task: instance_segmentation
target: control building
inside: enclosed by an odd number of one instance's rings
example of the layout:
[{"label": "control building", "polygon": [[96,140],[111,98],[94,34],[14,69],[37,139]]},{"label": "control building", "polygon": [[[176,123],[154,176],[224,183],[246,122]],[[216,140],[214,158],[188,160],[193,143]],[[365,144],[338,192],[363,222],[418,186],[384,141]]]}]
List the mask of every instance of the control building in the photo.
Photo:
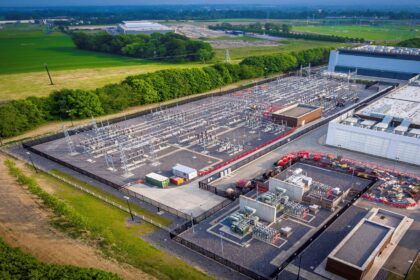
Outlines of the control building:
[{"label": "control building", "polygon": [[321,118],[322,114],[322,109],[323,108],[304,104],[293,104],[293,105],[283,108],[272,113],[272,122],[279,124],[284,124],[290,127],[298,127],[303,126],[308,123],[317,119]]},{"label": "control building", "polygon": [[383,46],[366,45],[354,48],[344,48],[329,52],[330,54],[328,72],[340,72],[347,73],[356,71],[358,75],[370,76],[387,78],[404,80],[408,80],[417,75],[420,74],[420,49],[397,47]]},{"label": "control building", "polygon": [[373,263],[377,262],[379,257],[386,259],[390,255],[402,236],[403,236],[413,221],[405,216],[392,212],[377,208],[373,208],[368,214],[366,218],[362,219],[328,256],[326,264],[326,270],[340,276],[350,280],[369,279],[373,279],[376,273]]},{"label": "control building", "polygon": [[377,156],[401,161],[413,164],[420,165],[420,122],[420,86],[416,85],[408,85],[395,90],[389,94],[357,112],[351,111],[333,120],[329,123],[326,144]]}]

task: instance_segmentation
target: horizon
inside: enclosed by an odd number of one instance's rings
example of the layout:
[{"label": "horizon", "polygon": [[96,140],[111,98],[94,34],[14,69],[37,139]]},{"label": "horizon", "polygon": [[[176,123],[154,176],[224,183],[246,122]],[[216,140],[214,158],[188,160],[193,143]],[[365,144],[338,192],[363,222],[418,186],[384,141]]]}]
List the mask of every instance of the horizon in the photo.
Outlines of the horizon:
[{"label": "horizon", "polygon": [[[53,1],[47,0],[23,0],[11,5],[5,1],[0,2],[0,8],[62,8],[69,7],[74,8],[78,7],[82,8],[113,7],[138,7],[147,6],[151,7],[156,6],[199,6],[203,7],[222,6],[231,6],[244,7],[248,5],[263,7],[284,7],[309,8],[319,8],[323,7],[338,8],[344,8],[353,7],[352,10],[365,9],[376,10],[380,10],[398,7],[402,9],[409,8],[420,8],[419,2],[414,0],[404,0],[397,2],[389,0],[386,1],[376,0],[367,1],[359,0],[348,1],[344,3],[338,0],[314,1],[309,0],[287,1],[267,1],[257,2],[254,0],[245,1],[231,0],[227,2],[220,0],[212,0],[211,3],[204,3],[198,0],[181,0],[176,3],[166,0],[147,1],[124,0],[120,1],[110,0],[87,0],[83,1],[79,0],[67,0],[51,3]],[[377,3],[378,7],[371,7]],[[357,9],[352,6],[358,5]]]}]

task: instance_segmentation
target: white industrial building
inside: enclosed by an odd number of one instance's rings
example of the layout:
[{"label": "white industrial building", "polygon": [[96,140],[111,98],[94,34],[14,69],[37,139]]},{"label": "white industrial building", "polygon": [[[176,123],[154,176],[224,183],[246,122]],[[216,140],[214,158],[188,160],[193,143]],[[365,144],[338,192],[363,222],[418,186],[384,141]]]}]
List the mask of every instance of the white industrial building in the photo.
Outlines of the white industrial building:
[{"label": "white industrial building", "polygon": [[142,34],[163,33],[173,32],[175,31],[171,28],[167,26],[161,24],[148,21],[123,21],[122,23],[117,25],[117,32],[120,34]]},{"label": "white industrial building", "polygon": [[312,183],[312,178],[304,175],[302,169],[299,168],[295,170],[294,169],[293,174],[284,180],[276,177],[269,177],[269,191],[274,192],[276,191],[276,188],[281,188],[286,190],[286,194],[290,199],[294,201],[301,202],[303,197],[304,193],[308,191]]},{"label": "white industrial building", "polygon": [[361,110],[357,112],[351,111],[333,120],[329,123],[326,144],[360,152],[414,164],[420,165],[420,86],[408,85],[396,90]]},{"label": "white industrial building", "polygon": [[331,50],[329,59],[328,72],[340,72],[344,73],[355,72],[359,75],[379,77],[395,79],[408,80],[417,75],[420,74],[420,49],[398,47],[384,46],[365,45],[354,48],[345,48],[332,51]]}]

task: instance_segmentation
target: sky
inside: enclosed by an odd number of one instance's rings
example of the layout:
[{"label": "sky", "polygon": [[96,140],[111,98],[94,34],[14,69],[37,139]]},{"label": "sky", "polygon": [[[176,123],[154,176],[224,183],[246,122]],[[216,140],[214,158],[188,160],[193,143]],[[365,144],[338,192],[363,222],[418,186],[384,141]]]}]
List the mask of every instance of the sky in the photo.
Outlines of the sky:
[{"label": "sky", "polygon": [[384,5],[413,6],[420,6],[420,0],[353,0],[273,0],[0,0],[0,7],[28,7],[63,6],[94,6],[117,5],[142,5],[146,4],[150,5],[169,4],[200,4],[204,5],[215,4],[266,4],[289,5],[304,5],[315,6],[332,5],[347,6],[362,5],[375,10],[375,5],[384,6]]}]

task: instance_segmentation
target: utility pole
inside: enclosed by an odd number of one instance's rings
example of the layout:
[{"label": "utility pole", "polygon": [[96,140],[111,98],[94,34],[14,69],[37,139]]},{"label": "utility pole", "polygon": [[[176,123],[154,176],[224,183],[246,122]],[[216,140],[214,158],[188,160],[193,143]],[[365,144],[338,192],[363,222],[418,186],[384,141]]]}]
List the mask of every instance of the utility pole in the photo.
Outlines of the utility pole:
[{"label": "utility pole", "polygon": [[52,82],[52,78],[49,71],[48,66],[46,63],[44,65],[48,75],[50,81],[50,85],[54,85],[53,80]]},{"label": "utility pole", "polygon": [[29,157],[29,158],[34,169],[37,174],[38,172],[38,170],[35,165],[31,156],[31,153],[30,152],[26,152]]},{"label": "utility pole", "polygon": [[134,217],[132,213],[131,207],[129,201],[130,198],[128,196],[124,196],[125,200],[126,199],[130,215],[131,216],[131,220],[134,222]]},{"label": "utility pole", "polygon": [[193,217],[193,213],[191,213],[191,219],[192,229],[193,233],[195,233],[194,222]]},{"label": "utility pole", "polygon": [[300,274],[301,264],[302,253],[299,257],[299,264],[298,269],[297,280],[301,279],[300,278]]},{"label": "utility pole", "polygon": [[224,257],[224,253],[223,240],[223,233],[220,233],[221,248],[222,257]]},{"label": "utility pole", "polygon": [[230,49],[226,49],[225,52],[225,63],[230,63],[231,61],[229,50]]}]

